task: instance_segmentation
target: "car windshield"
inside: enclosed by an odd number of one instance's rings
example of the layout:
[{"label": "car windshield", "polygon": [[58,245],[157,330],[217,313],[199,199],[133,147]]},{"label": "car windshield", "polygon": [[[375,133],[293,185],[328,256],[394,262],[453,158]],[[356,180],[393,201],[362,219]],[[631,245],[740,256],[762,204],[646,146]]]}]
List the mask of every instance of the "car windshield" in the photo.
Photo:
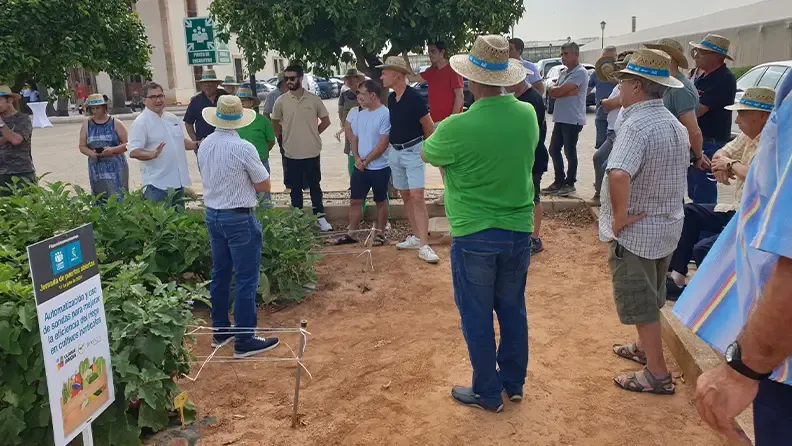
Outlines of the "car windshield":
[{"label": "car windshield", "polygon": [[556,65],[551,68],[548,72],[546,76],[548,78],[555,78],[559,77],[561,72],[565,67],[562,65]]}]

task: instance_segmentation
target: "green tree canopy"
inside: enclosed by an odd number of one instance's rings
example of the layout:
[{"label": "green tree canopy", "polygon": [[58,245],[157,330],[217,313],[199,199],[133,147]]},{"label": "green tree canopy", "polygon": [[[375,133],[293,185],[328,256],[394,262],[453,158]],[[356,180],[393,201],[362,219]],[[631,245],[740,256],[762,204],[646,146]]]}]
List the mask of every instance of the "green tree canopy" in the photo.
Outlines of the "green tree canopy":
[{"label": "green tree canopy", "polygon": [[347,62],[357,61],[358,69],[373,75],[375,65],[383,58],[409,50],[423,47],[428,41],[443,40],[451,52],[465,48],[480,34],[505,33],[524,12],[523,0],[493,0],[486,2],[475,0],[304,0],[214,0],[210,7],[211,14],[222,31],[220,36],[227,38],[231,32],[236,35],[237,43],[248,58],[250,70],[254,72],[264,68],[266,51],[273,50],[290,59],[308,61],[321,70],[327,70],[341,60]]},{"label": "green tree canopy", "polygon": [[68,69],[81,67],[91,72],[107,72],[113,79],[129,75],[149,75],[147,65],[151,53],[143,23],[132,9],[130,0],[0,0],[0,55],[0,83],[10,84],[18,90],[25,82],[36,82],[59,90],[64,87]]}]

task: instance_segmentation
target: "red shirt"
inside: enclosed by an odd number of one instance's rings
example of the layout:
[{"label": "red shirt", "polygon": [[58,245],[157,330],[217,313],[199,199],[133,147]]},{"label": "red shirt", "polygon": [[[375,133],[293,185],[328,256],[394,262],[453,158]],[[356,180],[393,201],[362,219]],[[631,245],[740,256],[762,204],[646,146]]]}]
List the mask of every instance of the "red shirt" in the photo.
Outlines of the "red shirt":
[{"label": "red shirt", "polygon": [[77,87],[76,91],[76,95],[78,99],[85,99],[85,94],[84,87],[81,85]]},{"label": "red shirt", "polygon": [[[420,75],[428,83],[428,98],[431,118],[436,123],[441,121],[451,115],[454,101],[454,89],[463,89],[463,78],[453,70],[449,64],[441,69],[432,66]],[[461,108],[455,112],[462,112]]]}]

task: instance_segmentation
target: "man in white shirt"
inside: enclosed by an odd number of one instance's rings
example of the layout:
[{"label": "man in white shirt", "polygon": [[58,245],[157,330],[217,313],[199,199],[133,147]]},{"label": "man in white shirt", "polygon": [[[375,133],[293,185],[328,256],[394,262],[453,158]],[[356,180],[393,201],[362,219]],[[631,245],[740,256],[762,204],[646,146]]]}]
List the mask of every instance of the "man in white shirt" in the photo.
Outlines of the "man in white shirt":
[{"label": "man in white shirt", "polygon": [[141,174],[144,187],[144,198],[154,201],[167,201],[170,206],[184,208],[184,188],[191,185],[185,150],[195,150],[201,142],[184,138],[183,122],[173,114],[165,111],[165,97],[162,86],[154,82],[150,82],[143,86],[143,101],[146,107],[132,124],[129,134],[128,146],[131,158],[141,161]]},{"label": "man in white shirt", "polygon": [[535,89],[540,95],[544,97],[545,91],[545,85],[537,67],[533,62],[523,59],[522,55],[524,51],[524,43],[522,39],[517,38],[509,39],[509,58],[518,59],[530,74],[526,75],[525,82]]},{"label": "man in white shirt", "polygon": [[[253,211],[258,205],[257,192],[269,192],[271,187],[268,173],[261,161],[254,145],[240,138],[236,130],[250,125],[256,118],[255,110],[244,109],[238,96],[225,95],[218,98],[217,107],[205,107],[202,112],[202,118],[216,130],[205,139],[198,154],[199,162],[202,167],[203,198],[206,209],[206,221],[212,252],[212,281],[210,286],[212,327],[215,331],[212,346],[218,348],[235,339],[234,358],[244,358],[274,349],[279,343],[277,338],[262,338],[255,336],[253,330],[257,325],[256,293],[259,286],[262,240],[262,226]],[[235,282],[234,311],[234,327],[228,317],[232,274]]]},{"label": "man in white shirt", "polygon": [[338,244],[356,243],[355,235],[362,217],[362,205],[371,189],[377,206],[377,220],[376,225],[377,233],[374,240],[374,245],[382,245],[385,241],[384,233],[388,216],[387,199],[388,185],[391,173],[389,161],[385,154],[389,148],[390,120],[389,110],[380,101],[382,89],[378,83],[371,79],[359,84],[357,98],[361,108],[357,113],[350,113],[347,118],[352,130],[351,149],[355,162],[355,167],[351,179],[351,198],[349,214],[349,234],[343,236],[338,240]]}]

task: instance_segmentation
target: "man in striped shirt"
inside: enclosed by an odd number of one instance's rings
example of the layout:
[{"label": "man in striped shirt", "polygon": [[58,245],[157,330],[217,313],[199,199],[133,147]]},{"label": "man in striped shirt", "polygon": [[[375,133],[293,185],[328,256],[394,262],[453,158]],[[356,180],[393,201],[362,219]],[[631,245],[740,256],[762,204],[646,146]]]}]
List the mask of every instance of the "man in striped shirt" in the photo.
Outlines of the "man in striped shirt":
[{"label": "man in striped shirt", "polygon": [[[217,107],[207,107],[202,112],[203,118],[217,130],[205,139],[198,154],[199,162],[202,166],[203,198],[206,209],[206,222],[209,234],[212,253],[212,281],[210,287],[212,325],[215,331],[212,346],[218,348],[228,343],[235,338],[234,358],[243,358],[274,349],[278,344],[278,338],[262,338],[254,336],[257,319],[255,299],[259,283],[262,242],[262,227],[252,210],[258,205],[257,192],[270,192],[269,174],[261,162],[254,146],[240,138],[236,131],[255,121],[256,112],[242,107],[240,99],[235,96],[226,95],[218,98]],[[235,279],[234,313],[235,325],[232,331],[228,314],[232,271]]]}]

